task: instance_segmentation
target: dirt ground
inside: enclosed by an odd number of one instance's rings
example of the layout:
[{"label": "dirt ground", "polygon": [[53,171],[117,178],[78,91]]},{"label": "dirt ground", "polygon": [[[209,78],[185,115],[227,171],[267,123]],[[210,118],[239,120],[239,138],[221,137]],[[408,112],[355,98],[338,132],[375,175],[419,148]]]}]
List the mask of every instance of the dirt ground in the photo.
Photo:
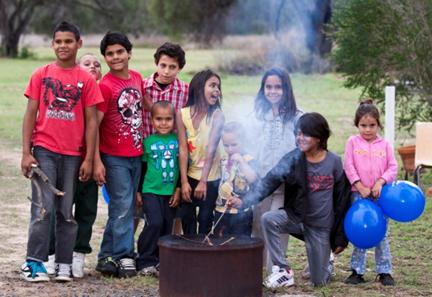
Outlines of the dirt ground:
[{"label": "dirt ground", "polygon": [[157,280],[150,277],[139,277],[127,280],[118,280],[101,277],[99,273],[94,271],[97,252],[103,231],[103,226],[105,222],[107,213],[106,205],[103,199],[99,200],[97,221],[95,225],[92,246],[95,251],[86,258],[86,274],[85,278],[65,284],[53,282],[36,284],[26,282],[20,279],[19,270],[25,258],[29,217],[30,202],[26,198],[30,193],[29,181],[20,175],[19,166],[21,152],[19,148],[11,148],[7,145],[0,144],[0,265],[1,269],[0,276],[0,296],[104,296],[159,296]]},{"label": "dirt ground", "polygon": [[[19,166],[21,155],[20,149],[4,141],[0,141],[0,285],[0,297],[7,296],[118,296],[143,296],[148,297],[159,296],[157,279],[152,277],[137,277],[130,279],[118,279],[104,278],[94,270],[97,255],[108,210],[104,201],[100,196],[98,208],[98,216],[93,229],[92,246],[95,251],[86,257],[85,277],[69,283],[58,283],[54,281],[36,284],[26,282],[20,279],[19,269],[25,260],[30,204],[26,197],[30,195],[30,182],[20,174]],[[356,288],[347,287],[343,285],[343,280],[349,273],[345,264],[341,261],[336,263],[338,274],[330,287],[315,291],[300,278],[296,278],[296,286],[286,290],[285,289],[274,292],[263,290],[263,297],[277,296],[281,297],[296,296],[404,296],[431,296],[430,284],[424,277],[428,278],[430,274],[422,273],[416,278],[408,281],[409,275],[405,275],[404,271],[396,272],[397,278],[404,282],[403,287],[383,288],[373,282],[367,285]],[[425,257],[428,251],[423,258],[415,261],[413,265],[423,272],[430,271],[430,267],[423,267],[428,261]],[[405,261],[403,265],[407,265],[411,260],[402,254],[396,258],[398,266],[403,264],[399,261]],[[300,268],[305,264],[302,260]],[[406,286],[407,282],[413,285]]]},{"label": "dirt ground", "polygon": [[[159,296],[157,278],[140,276],[130,279],[114,279],[102,277],[94,268],[96,264],[97,255],[107,215],[107,209],[105,201],[100,196],[98,206],[98,216],[93,229],[92,244],[93,252],[86,257],[85,275],[84,279],[75,279],[69,283],[59,283],[52,281],[45,283],[29,283],[20,279],[19,270],[25,258],[30,212],[30,202],[26,197],[30,195],[30,182],[21,175],[19,167],[21,156],[21,149],[3,141],[0,145],[0,265],[1,269],[0,276],[0,297],[7,296],[48,296],[52,297],[63,296],[142,296],[148,297]],[[270,292],[264,292],[264,296],[276,296]]]}]

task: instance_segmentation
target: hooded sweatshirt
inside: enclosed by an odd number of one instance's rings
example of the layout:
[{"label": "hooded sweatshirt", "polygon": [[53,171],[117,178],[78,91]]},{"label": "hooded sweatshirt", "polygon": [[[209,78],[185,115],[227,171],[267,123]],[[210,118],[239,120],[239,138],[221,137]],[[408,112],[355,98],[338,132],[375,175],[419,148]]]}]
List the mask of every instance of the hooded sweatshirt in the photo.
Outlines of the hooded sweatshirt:
[{"label": "hooded sweatshirt", "polygon": [[379,178],[383,178],[387,184],[395,180],[397,172],[397,163],[394,154],[393,149],[387,141],[380,137],[378,137],[371,142],[368,142],[359,135],[349,137],[345,147],[344,164],[344,169],[347,177],[352,186],[351,191],[358,191],[354,185],[354,182],[361,181],[364,186],[371,188]]}]

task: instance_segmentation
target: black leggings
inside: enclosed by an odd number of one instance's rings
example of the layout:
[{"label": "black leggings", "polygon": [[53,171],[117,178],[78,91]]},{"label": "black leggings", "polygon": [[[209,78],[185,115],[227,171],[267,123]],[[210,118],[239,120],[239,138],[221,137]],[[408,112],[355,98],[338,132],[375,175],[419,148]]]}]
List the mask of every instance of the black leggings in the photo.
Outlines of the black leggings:
[{"label": "black leggings", "polygon": [[[192,189],[191,197],[192,203],[182,202],[180,209],[183,230],[184,234],[197,234],[197,221],[198,223],[198,234],[207,234],[211,229],[214,216],[214,212],[215,204],[218,194],[219,180],[207,182],[207,190],[205,199],[196,199],[194,196],[194,192],[199,182],[198,180],[188,177],[189,183]],[[198,214],[196,208],[198,207]]]}]

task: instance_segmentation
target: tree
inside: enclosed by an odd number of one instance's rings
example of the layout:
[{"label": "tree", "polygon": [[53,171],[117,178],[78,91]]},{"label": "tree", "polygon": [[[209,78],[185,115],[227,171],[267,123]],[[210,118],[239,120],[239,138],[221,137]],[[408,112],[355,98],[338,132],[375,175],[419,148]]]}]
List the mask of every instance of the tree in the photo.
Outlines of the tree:
[{"label": "tree", "polygon": [[0,29],[2,34],[1,39],[1,47],[0,54],[9,57],[16,57],[18,54],[18,46],[20,37],[24,32],[31,19],[34,14],[36,9],[49,1],[43,0],[9,0],[7,1],[0,1]]},{"label": "tree", "polygon": [[374,98],[378,103],[382,104],[384,100],[384,86],[389,85],[396,85],[397,99],[396,103],[398,110],[399,127],[409,129],[414,125],[415,121],[431,121],[432,115],[432,0],[338,0],[335,7],[333,22],[335,31],[334,36],[337,46],[333,53],[333,57],[337,67],[347,78],[345,85],[351,88],[362,87],[362,96],[368,96]]},{"label": "tree", "polygon": [[59,22],[64,19],[69,20],[77,24],[84,33],[104,33],[109,30],[121,31],[133,34],[137,36],[150,29],[145,1],[139,0],[112,0],[108,2],[101,0],[52,0],[50,3],[44,6],[44,10],[40,12],[38,18],[33,20],[31,24],[32,30],[38,33],[50,34],[53,27]]},{"label": "tree", "polygon": [[148,9],[154,20],[159,25],[161,32],[174,36],[185,34],[190,34],[196,41],[208,44],[215,40],[221,39],[225,32],[225,23],[229,10],[237,0],[185,0],[181,1],[171,0],[148,0]]},{"label": "tree", "polygon": [[[144,2],[139,0],[112,0],[108,2],[100,0],[3,0],[0,3],[0,29],[2,34],[0,54],[9,57],[17,57],[19,41],[22,34],[30,27],[37,32],[50,34],[54,26],[62,20],[67,19],[77,24],[88,32],[106,32],[108,29],[122,31],[138,35],[144,31],[148,26],[146,22],[146,7]],[[35,15],[39,17],[36,19],[31,18]]]}]

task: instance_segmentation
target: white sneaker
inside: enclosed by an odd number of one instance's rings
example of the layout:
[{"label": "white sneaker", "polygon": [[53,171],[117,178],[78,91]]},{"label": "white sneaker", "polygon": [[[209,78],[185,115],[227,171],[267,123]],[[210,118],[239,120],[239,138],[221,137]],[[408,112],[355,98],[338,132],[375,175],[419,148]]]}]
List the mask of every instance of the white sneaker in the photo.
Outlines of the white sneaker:
[{"label": "white sneaker", "polygon": [[54,275],[55,273],[56,266],[55,259],[55,254],[51,255],[48,255],[48,261],[43,263],[46,269],[48,275]]},{"label": "white sneaker", "polygon": [[56,281],[65,282],[69,282],[73,280],[72,275],[71,269],[71,265],[69,264],[58,263],[56,267],[56,272],[55,279]]},{"label": "white sneaker", "polygon": [[137,272],[141,275],[146,276],[153,276],[158,277],[159,275],[159,271],[157,267],[155,266],[148,266],[150,267],[146,267],[138,271],[140,272]]},{"label": "white sneaker", "polygon": [[267,288],[273,289],[281,287],[288,287],[294,285],[294,274],[292,270],[287,271],[285,268],[280,268],[279,266],[275,265],[273,266],[272,267],[272,273],[265,279],[264,284]]},{"label": "white sneaker", "polygon": [[73,277],[77,278],[81,278],[84,277],[85,256],[85,254],[84,253],[74,252],[73,253],[72,271]]},{"label": "white sneaker", "polygon": [[45,268],[42,262],[30,261],[26,261],[21,267],[21,278],[29,282],[45,282],[50,280],[47,273]]}]

